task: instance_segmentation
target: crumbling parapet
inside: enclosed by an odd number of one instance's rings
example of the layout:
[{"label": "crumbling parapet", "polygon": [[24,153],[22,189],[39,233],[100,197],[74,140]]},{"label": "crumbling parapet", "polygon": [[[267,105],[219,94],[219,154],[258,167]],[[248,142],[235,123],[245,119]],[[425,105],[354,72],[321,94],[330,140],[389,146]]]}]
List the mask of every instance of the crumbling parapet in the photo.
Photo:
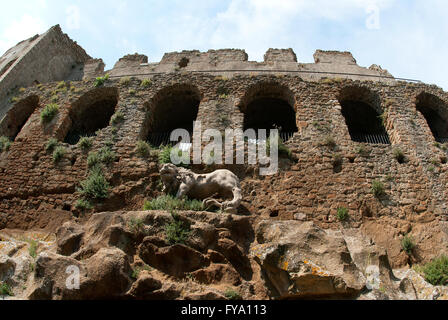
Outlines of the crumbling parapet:
[{"label": "crumbling parapet", "polygon": [[297,63],[297,57],[293,50],[291,48],[287,49],[274,49],[270,48],[266,53],[264,56],[264,62],[277,62],[275,61],[282,62],[293,62]]},{"label": "crumbling parapet", "polygon": [[87,61],[86,61],[84,65],[83,71],[84,71],[83,79],[88,79],[103,75],[104,71],[105,65],[102,59],[91,59]]},{"label": "crumbling parapet", "polygon": [[337,64],[356,65],[357,63],[352,54],[349,52],[330,51],[316,50],[316,51],[313,56],[316,64],[319,63],[333,63]]},{"label": "crumbling parapet", "polygon": [[148,56],[136,53],[134,54],[125,55],[124,57],[120,58],[118,62],[114,65],[114,69],[117,68],[122,68],[139,66],[140,64],[144,64],[148,63]]}]

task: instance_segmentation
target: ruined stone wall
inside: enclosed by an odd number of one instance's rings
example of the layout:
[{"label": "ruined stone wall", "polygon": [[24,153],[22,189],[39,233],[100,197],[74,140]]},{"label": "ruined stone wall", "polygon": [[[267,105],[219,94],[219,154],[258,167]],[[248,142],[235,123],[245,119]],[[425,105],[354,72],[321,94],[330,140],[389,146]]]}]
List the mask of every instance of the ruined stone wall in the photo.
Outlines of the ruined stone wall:
[{"label": "ruined stone wall", "polygon": [[[146,87],[139,78],[110,79],[103,87],[95,88],[93,80],[72,81],[54,97],[58,84],[52,83],[28,88],[18,96],[19,101],[33,95],[39,98],[36,108],[8,151],[0,154],[0,227],[21,228],[45,227],[55,219],[81,213],[74,207],[79,195],[76,190],[80,183],[87,175],[87,154],[78,146],[63,142],[72,125],[71,112],[81,104],[93,103],[102,96],[107,88],[113,88],[118,102],[115,111],[124,114],[124,121],[116,125],[110,125],[95,134],[92,152],[108,145],[117,155],[117,160],[106,168],[106,175],[113,188],[108,200],[96,204],[95,211],[140,210],[145,199],[160,195],[157,156],[142,158],[135,151],[137,141],[143,138],[154,103],[153,99],[163,90],[167,95],[175,86],[184,85],[198,89],[200,100],[197,119],[202,121],[203,128],[242,128],[244,116],[244,104],[248,102],[257,88],[284,88],[273,92],[291,91],[298,130],[287,144],[297,162],[282,158],[280,162],[281,169],[276,175],[260,177],[255,166],[227,166],[242,179],[244,201],[240,212],[275,219],[311,220],[326,228],[340,228],[335,212],[340,207],[348,207],[350,216],[347,226],[360,228],[376,242],[388,249],[392,263],[397,266],[404,264],[407,257],[401,249],[399,237],[410,232],[415,232],[424,261],[448,249],[443,239],[448,233],[447,197],[448,167],[446,163],[447,149],[436,142],[424,117],[416,108],[416,99],[423,92],[432,94],[448,104],[448,94],[437,87],[403,82],[388,83],[337,79],[307,82],[299,76],[269,75],[262,76],[239,74],[229,78],[197,73],[178,72],[153,76]],[[363,88],[377,95],[392,145],[363,144],[352,141],[342,113],[339,97],[346,88]],[[67,150],[62,160],[56,165],[44,147],[52,136]],[[60,105],[60,112],[50,124],[43,125],[40,120],[40,112],[50,101]],[[387,190],[385,196],[378,198],[373,195],[371,189],[373,180],[381,180]],[[401,149],[408,160],[400,164],[394,157],[394,149]],[[336,143],[330,147],[326,142],[330,136]],[[342,162],[335,169],[335,161],[338,157]],[[199,165],[195,170],[211,170]],[[223,115],[228,117],[223,125]]]},{"label": "ruined stone wall", "polygon": [[1,59],[0,66],[8,67],[0,77],[0,120],[7,113],[9,104],[8,100],[14,99],[16,93],[19,88],[29,86],[34,83],[46,83],[51,81],[64,80],[80,80],[83,76],[83,69],[84,62],[90,58],[83,49],[70,39],[57,25],[53,27],[43,34],[24,41],[7,51]]},{"label": "ruined stone wall", "polygon": [[182,72],[194,72],[207,73],[217,76],[222,76],[230,78],[237,74],[243,73],[252,76],[272,73],[280,75],[296,74],[305,80],[315,81],[325,78],[341,78],[346,79],[379,81],[389,83],[394,81],[393,76],[381,67],[374,65],[369,68],[358,66],[350,52],[326,51],[317,50],[314,55],[315,63],[300,63],[292,49],[270,49],[266,52],[263,62],[248,61],[248,55],[244,50],[232,49],[210,50],[206,52],[201,52],[197,50],[167,53],[163,57],[159,63],[147,63],[148,59],[145,55],[129,55],[120,59],[111,70],[107,71],[111,77],[134,76],[142,78],[161,73]]}]

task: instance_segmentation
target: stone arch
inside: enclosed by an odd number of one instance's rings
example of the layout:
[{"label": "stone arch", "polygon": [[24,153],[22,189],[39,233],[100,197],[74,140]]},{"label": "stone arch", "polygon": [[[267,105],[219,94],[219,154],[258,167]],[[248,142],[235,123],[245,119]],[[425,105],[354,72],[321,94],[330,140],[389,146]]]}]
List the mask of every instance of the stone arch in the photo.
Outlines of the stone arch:
[{"label": "stone arch", "polygon": [[17,136],[25,125],[31,115],[39,105],[39,97],[36,95],[31,95],[16,103],[7,113],[3,119],[0,124],[0,136],[5,136],[14,141]]},{"label": "stone arch", "polygon": [[448,104],[435,95],[423,92],[416,97],[416,108],[424,117],[433,135],[435,140],[442,143],[448,142]]},{"label": "stone arch", "polygon": [[250,87],[240,101],[239,106],[240,111],[244,114],[243,130],[252,129],[266,129],[269,135],[269,129],[279,128],[281,138],[285,141],[289,140],[298,130],[296,120],[296,101],[293,92],[287,87],[281,84],[274,82],[262,82]]},{"label": "stone arch", "polygon": [[82,136],[95,136],[96,131],[104,128],[108,126],[111,118],[115,111],[119,96],[118,89],[114,87],[103,87],[94,89],[86,93],[73,103],[72,104],[69,113],[71,125],[65,137],[64,142],[71,144],[76,144]]},{"label": "stone arch", "polygon": [[157,146],[168,143],[171,132],[176,129],[184,129],[191,133],[193,132],[193,122],[196,121],[202,96],[199,90],[195,85],[187,83],[183,83],[166,87],[157,92],[151,100],[146,103],[146,107],[148,112],[142,131],[141,138],[147,141],[151,144]]},{"label": "stone arch", "polygon": [[381,99],[379,95],[367,88],[359,86],[349,86],[341,89],[338,98],[339,103],[341,106],[341,112],[345,119],[351,139],[356,142],[360,142],[378,144],[390,144],[389,136],[386,130],[381,116],[383,112],[381,105]]}]

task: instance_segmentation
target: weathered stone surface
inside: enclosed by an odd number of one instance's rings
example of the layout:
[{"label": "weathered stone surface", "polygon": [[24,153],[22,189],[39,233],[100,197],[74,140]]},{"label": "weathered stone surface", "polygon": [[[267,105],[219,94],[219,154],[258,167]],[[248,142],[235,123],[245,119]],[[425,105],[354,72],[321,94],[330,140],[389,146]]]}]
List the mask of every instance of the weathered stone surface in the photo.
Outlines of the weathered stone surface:
[{"label": "weathered stone surface", "polygon": [[209,263],[205,257],[199,252],[191,248],[184,245],[175,245],[162,248],[158,248],[150,242],[143,240],[143,241],[138,250],[138,254],[143,261],[149,265],[153,266],[172,276],[181,277],[185,275],[185,273],[189,273],[207,265]]},{"label": "weathered stone surface", "polygon": [[62,227],[58,229],[56,233],[58,250],[56,252],[62,255],[68,256],[78,251],[80,247],[80,243],[84,234],[82,227],[76,224],[70,222],[66,222]]},{"label": "weathered stone surface", "polygon": [[354,262],[342,236],[332,235],[317,227],[311,222],[277,222],[263,221],[257,226],[256,233],[257,243],[251,247],[251,255],[260,265],[266,276],[266,284],[272,291],[272,295],[277,298],[304,298],[355,297],[365,288],[365,278]]},{"label": "weathered stone surface", "polygon": [[66,272],[68,267],[75,266],[80,270],[80,280],[86,276],[85,268],[83,266],[80,262],[72,258],[63,256],[50,252],[43,252],[37,257],[35,265],[33,285],[27,291],[27,298],[33,300],[40,300],[53,299],[57,300],[66,299],[82,299],[83,296],[80,290],[67,289],[67,281],[68,275]]},{"label": "weathered stone surface", "polygon": [[86,272],[88,277],[82,285],[84,291],[83,296],[84,299],[108,299],[122,296],[125,291],[129,288],[131,282],[129,276],[131,269],[126,254],[118,248],[101,248],[95,255],[88,259],[85,263]]},{"label": "weathered stone surface", "polygon": [[144,299],[148,296],[152,294],[152,292],[161,288],[162,287],[162,283],[160,280],[156,279],[146,272],[142,272],[138,279],[133,283],[131,288],[128,293],[131,297],[138,299]]}]

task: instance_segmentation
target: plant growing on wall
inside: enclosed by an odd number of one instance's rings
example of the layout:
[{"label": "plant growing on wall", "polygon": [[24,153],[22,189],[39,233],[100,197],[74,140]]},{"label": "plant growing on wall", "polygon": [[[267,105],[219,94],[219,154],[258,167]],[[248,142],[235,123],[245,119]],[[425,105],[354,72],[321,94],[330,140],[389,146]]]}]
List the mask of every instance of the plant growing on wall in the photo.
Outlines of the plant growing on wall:
[{"label": "plant growing on wall", "polygon": [[104,199],[108,198],[110,186],[108,182],[103,174],[100,166],[96,166],[91,169],[90,173],[86,180],[81,182],[81,186],[78,190],[82,196],[88,199]]},{"label": "plant growing on wall", "polygon": [[92,147],[93,143],[92,138],[90,137],[81,137],[78,143],[79,147],[84,151],[86,151],[88,150]]},{"label": "plant growing on wall", "polygon": [[406,237],[405,235],[401,241],[401,245],[403,250],[409,255],[411,255],[415,247],[415,244],[413,240],[410,236],[406,235]]},{"label": "plant growing on wall", "polygon": [[347,220],[349,216],[349,212],[347,208],[343,207],[341,207],[337,209],[337,217],[339,221],[345,221]]},{"label": "plant growing on wall", "polygon": [[53,161],[54,163],[58,163],[64,156],[66,152],[66,149],[64,147],[60,146],[59,146],[57,147],[56,147],[53,153],[53,157],[52,155]]},{"label": "plant growing on wall", "polygon": [[101,77],[97,77],[94,82],[94,86],[96,87],[100,87],[100,86],[104,85],[104,84],[109,78],[109,74],[104,75],[106,76]]},{"label": "plant growing on wall", "polygon": [[191,233],[190,224],[181,220],[178,214],[171,210],[172,221],[165,225],[165,233],[166,239],[171,245],[178,244],[185,244],[189,237]]},{"label": "plant growing on wall", "polygon": [[382,182],[378,180],[374,180],[372,183],[372,185],[371,189],[374,196],[378,198],[385,194],[385,188]]},{"label": "plant growing on wall", "polygon": [[42,124],[46,124],[52,121],[59,111],[59,107],[57,104],[53,103],[51,104],[47,104],[42,111],[40,115],[41,119]]},{"label": "plant growing on wall", "polygon": [[11,142],[9,138],[5,136],[1,136],[0,139],[0,153],[8,151],[10,147],[12,142]]}]

